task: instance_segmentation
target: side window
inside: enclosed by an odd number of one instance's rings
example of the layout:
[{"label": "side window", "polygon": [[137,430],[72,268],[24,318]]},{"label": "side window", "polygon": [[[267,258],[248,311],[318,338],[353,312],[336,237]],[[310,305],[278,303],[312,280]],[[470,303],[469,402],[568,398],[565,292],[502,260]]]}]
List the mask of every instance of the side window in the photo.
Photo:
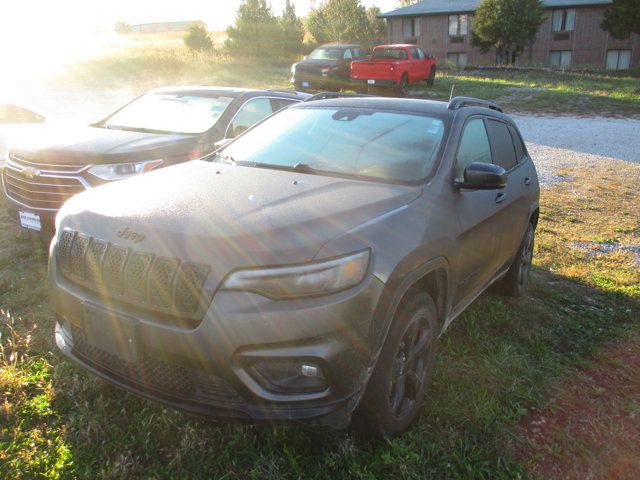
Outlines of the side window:
[{"label": "side window", "polygon": [[272,114],[273,112],[270,99],[266,98],[256,98],[249,101],[243,106],[242,106],[229,126],[227,132],[227,137],[232,139],[264,118]]},{"label": "side window", "polygon": [[458,150],[456,159],[455,176],[455,180],[463,180],[464,169],[470,164],[474,162],[492,163],[489,141],[485,127],[484,122],[481,118],[474,118],[467,123],[464,129]]},{"label": "side window", "polygon": [[502,167],[507,171],[516,166],[517,163],[516,154],[513,141],[506,124],[499,121],[488,119],[487,124],[489,135],[494,154],[493,159],[493,163]]},{"label": "side window", "polygon": [[343,59],[348,60],[352,59],[353,57],[352,53],[350,49],[346,49],[343,55]]},{"label": "side window", "polygon": [[424,52],[419,48],[417,50],[418,54],[418,58],[421,59],[425,59],[426,57]]},{"label": "side window", "polygon": [[300,103],[298,102],[299,101],[282,98],[271,98],[272,112],[276,112],[290,105],[296,103]]},{"label": "side window", "polygon": [[418,53],[418,49],[416,48],[410,48],[410,53],[412,58],[414,59],[418,59],[419,57]]},{"label": "side window", "polygon": [[364,55],[364,53],[362,49],[358,47],[354,48],[354,57],[363,57]]},{"label": "side window", "polygon": [[511,134],[516,152],[516,156],[519,163],[523,161],[523,160],[526,155],[526,150],[522,139],[517,131],[513,127],[509,126],[509,130]]}]

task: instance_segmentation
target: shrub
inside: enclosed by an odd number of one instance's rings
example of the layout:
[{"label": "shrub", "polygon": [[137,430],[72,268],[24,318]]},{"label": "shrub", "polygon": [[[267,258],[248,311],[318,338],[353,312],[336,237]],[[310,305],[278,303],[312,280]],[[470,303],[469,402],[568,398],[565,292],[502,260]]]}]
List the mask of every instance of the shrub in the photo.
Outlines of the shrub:
[{"label": "shrub", "polygon": [[206,29],[202,24],[196,23],[190,25],[183,39],[186,46],[190,51],[199,52],[210,51],[213,47],[212,41]]}]

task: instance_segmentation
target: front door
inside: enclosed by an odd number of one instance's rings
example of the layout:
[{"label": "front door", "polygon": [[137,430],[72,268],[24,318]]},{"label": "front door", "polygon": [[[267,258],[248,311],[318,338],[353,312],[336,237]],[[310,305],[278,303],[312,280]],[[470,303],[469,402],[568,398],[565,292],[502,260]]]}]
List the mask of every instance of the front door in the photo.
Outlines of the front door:
[{"label": "front door", "polygon": [[[496,217],[499,213],[500,207],[495,201],[498,190],[471,190],[461,189],[453,196],[456,206],[459,227],[458,236],[458,256],[454,259],[456,266],[456,291],[454,295],[454,306],[462,303],[467,304],[491,278],[499,267],[494,255],[496,247],[495,230]],[[491,149],[483,117],[471,117],[465,125],[458,148],[454,169],[454,180],[463,180],[464,169],[472,162],[492,163]]]}]

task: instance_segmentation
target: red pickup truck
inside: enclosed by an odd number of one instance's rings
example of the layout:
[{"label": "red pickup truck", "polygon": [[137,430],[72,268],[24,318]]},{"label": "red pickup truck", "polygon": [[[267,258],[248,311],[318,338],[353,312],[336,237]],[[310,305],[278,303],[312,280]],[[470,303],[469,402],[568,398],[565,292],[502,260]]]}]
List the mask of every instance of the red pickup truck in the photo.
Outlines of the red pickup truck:
[{"label": "red pickup truck", "polygon": [[368,60],[353,61],[351,65],[351,78],[357,91],[365,92],[370,87],[380,86],[391,87],[400,95],[405,95],[409,85],[424,80],[429,86],[433,86],[436,70],[436,62],[432,55],[425,54],[423,50],[415,45],[407,44],[395,44],[375,46]]}]

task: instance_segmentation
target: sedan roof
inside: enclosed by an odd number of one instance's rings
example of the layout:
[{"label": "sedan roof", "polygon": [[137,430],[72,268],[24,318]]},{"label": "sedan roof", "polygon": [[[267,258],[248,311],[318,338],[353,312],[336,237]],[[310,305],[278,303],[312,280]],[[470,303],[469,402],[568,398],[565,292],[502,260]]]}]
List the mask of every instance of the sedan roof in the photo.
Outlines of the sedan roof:
[{"label": "sedan roof", "polygon": [[169,87],[164,87],[151,90],[149,93],[157,93],[176,94],[174,93],[201,95],[205,96],[210,95],[214,96],[219,95],[225,95],[231,97],[236,97],[253,94],[262,95],[268,94],[270,96],[288,98],[296,98],[302,100],[307,96],[294,91],[289,91],[265,89],[240,88],[232,87],[202,86],[171,86]]}]

